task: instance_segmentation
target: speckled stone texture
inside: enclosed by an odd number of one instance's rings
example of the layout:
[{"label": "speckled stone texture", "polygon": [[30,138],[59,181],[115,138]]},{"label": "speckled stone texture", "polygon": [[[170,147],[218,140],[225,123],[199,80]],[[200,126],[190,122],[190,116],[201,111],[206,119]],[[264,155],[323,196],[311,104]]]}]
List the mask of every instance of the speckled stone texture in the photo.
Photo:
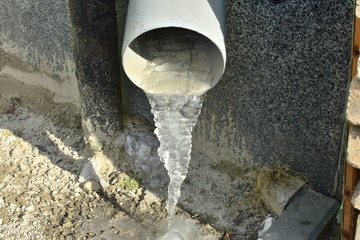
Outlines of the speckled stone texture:
[{"label": "speckled stone texture", "polygon": [[[193,135],[194,147],[217,162],[221,160],[233,161],[240,165],[265,164],[273,164],[280,161],[306,176],[315,189],[329,195],[333,188],[345,115],[346,95],[350,74],[353,10],[353,0],[334,0],[302,1],[294,0],[280,1],[226,0],[227,32],[227,45],[228,61],[224,76],[216,86],[206,94],[203,109]],[[138,89],[126,81],[128,88],[128,97],[125,103],[128,110],[149,116],[148,104]]]}]

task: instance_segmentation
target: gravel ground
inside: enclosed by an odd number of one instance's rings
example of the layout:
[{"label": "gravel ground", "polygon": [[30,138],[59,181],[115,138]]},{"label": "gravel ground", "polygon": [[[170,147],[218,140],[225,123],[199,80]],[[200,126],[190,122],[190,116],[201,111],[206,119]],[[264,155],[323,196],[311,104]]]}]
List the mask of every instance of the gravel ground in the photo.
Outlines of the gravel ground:
[{"label": "gravel ground", "polygon": [[[109,186],[104,189],[95,181],[89,180],[83,183],[78,182],[78,175],[89,157],[86,152],[81,130],[64,128],[56,125],[50,120],[44,117],[34,114],[23,108],[11,108],[0,116],[0,239],[119,239],[156,239],[164,231],[166,224],[166,217],[165,202],[141,186],[137,180],[123,172],[117,171],[112,172],[109,177]],[[185,212],[177,209],[182,217],[182,225],[196,232],[192,239],[218,239],[223,235],[214,230],[210,225],[200,226],[195,220],[191,220]]]}]

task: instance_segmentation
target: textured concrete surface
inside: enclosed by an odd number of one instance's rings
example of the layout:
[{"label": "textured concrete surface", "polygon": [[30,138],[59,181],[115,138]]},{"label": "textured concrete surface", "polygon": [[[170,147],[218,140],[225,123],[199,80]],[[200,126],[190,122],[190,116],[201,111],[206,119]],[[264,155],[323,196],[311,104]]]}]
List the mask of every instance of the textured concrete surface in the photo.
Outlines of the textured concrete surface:
[{"label": "textured concrete surface", "polygon": [[[224,76],[217,85],[207,93],[200,118],[193,134],[194,147],[215,161],[228,160],[240,165],[271,164],[280,161],[306,176],[316,189],[328,195],[333,189],[345,113],[347,87],[349,76],[352,35],[353,0],[337,1],[320,0],[316,1],[232,1],[226,0],[227,32],[227,45],[228,61]],[[128,112],[139,112],[151,120],[150,110],[145,96],[129,82],[124,80],[124,86],[126,98],[125,107]],[[120,9],[119,25],[123,27],[124,10]],[[120,0],[118,5],[125,7],[126,1]]]},{"label": "textured concrete surface", "polygon": [[65,75],[73,70],[72,57],[72,36],[70,19],[67,1],[60,1],[46,0],[42,1],[22,0],[2,0],[0,6],[0,22],[2,23],[0,27],[0,45],[5,51],[18,57],[36,67],[36,70],[45,71],[50,71],[47,73],[54,74]]},{"label": "textured concrete surface", "polygon": [[[199,121],[194,133],[194,147],[216,162],[223,160],[230,161],[239,165],[270,164],[280,161],[305,175],[316,188],[326,194],[332,191],[339,152],[349,74],[352,26],[353,1],[308,1],[300,2],[295,0],[279,1],[227,1],[227,40],[228,62],[225,74],[217,86],[207,94]],[[0,21],[6,23],[0,26],[0,47],[6,52],[32,65],[35,71],[43,72],[51,77],[52,81],[67,82],[73,89],[77,89],[74,73],[74,65],[72,57],[72,36],[67,2],[4,0],[0,6]],[[140,113],[151,120],[150,107],[144,94],[123,76],[123,106],[128,113]],[[120,40],[125,19],[127,1],[119,0],[117,4]],[[67,102],[75,102],[79,98],[74,90]],[[53,84],[47,84],[45,88],[52,93],[55,88]],[[67,95],[61,97],[62,103]]]},{"label": "textured concrete surface", "polygon": [[[121,113],[119,63],[117,52],[117,46],[115,1],[57,1],[51,0],[39,1],[13,1],[3,0],[0,5],[0,21],[5,24],[0,25],[0,74],[2,86],[0,98],[4,102],[15,101],[22,103],[17,105],[29,108],[36,112],[50,116],[57,122],[67,121],[68,125],[79,127],[82,119],[85,133],[88,139],[92,138],[99,148],[103,147],[101,143],[107,137],[112,138],[121,127]],[[19,87],[14,91],[15,86]]]},{"label": "textured concrete surface", "polygon": [[49,116],[59,123],[74,127],[80,127],[79,94],[73,58],[73,44],[69,12],[67,1],[35,1],[3,0],[0,5],[0,58],[0,76],[1,86],[0,98],[3,106],[7,102],[16,102],[16,106],[26,107],[38,113]]}]

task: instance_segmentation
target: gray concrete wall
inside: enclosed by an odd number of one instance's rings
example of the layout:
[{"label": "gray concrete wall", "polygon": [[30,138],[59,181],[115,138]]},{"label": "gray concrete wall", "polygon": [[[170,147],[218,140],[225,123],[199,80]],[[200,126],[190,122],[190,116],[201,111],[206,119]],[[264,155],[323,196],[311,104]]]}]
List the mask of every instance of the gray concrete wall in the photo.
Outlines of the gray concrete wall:
[{"label": "gray concrete wall", "polygon": [[[201,116],[193,134],[194,148],[211,158],[214,162],[227,161],[243,166],[273,164],[279,161],[288,165],[308,178],[315,188],[329,194],[333,188],[344,120],[344,113],[349,75],[353,13],[353,0],[338,1],[334,0],[304,1],[291,0],[283,1],[234,1],[226,0],[228,37],[227,42],[228,62],[224,76],[217,86],[207,93]],[[0,5],[0,21],[7,24],[0,24],[0,94],[1,102],[21,102],[24,106],[48,113],[61,121],[79,125],[79,108],[80,104],[73,55],[72,29],[67,1],[44,0],[38,1],[3,0]],[[139,113],[151,120],[150,107],[144,93],[134,86],[123,74],[122,83],[123,107],[127,113]],[[119,0],[117,4],[119,29],[119,39],[122,39],[123,30],[126,14],[127,0]]]},{"label": "gray concrete wall", "polygon": [[74,127],[82,127],[86,146],[96,157],[101,156],[98,171],[112,171],[115,164],[119,163],[120,141],[113,140],[121,134],[122,127],[121,112],[120,67],[117,47],[118,45],[115,0],[106,1],[90,0],[65,0],[61,1],[53,0],[5,0],[0,3],[0,76],[0,112],[13,113],[17,107],[25,107],[36,113],[50,117],[59,124]]},{"label": "gray concrete wall", "polygon": [[0,80],[1,88],[0,92],[2,105],[6,102],[12,101],[18,98],[21,105],[42,113],[49,113],[56,119],[60,119],[61,122],[66,122],[73,126],[79,125],[79,93],[77,85],[77,80],[75,76],[75,65],[73,59],[73,50],[72,29],[67,1],[62,1],[46,0],[42,1],[18,0],[2,0],[0,6],[0,59]]},{"label": "gray concrete wall", "polygon": [[[315,189],[329,195],[333,189],[340,149],[340,143],[345,117],[344,113],[349,77],[352,35],[353,7],[353,0],[337,1],[333,0],[305,1],[290,0],[284,1],[271,1],[267,0],[255,1],[234,1],[226,0],[227,29],[228,33],[226,41],[228,57],[227,67],[224,75],[217,86],[207,93],[200,118],[193,134],[193,146],[215,162],[230,161],[241,166],[263,165],[281,162],[306,176]],[[140,113],[150,119],[150,109],[144,94],[124,77],[123,90],[126,97],[125,110],[134,113]],[[120,0],[119,19],[120,30],[123,25],[126,0]]]}]

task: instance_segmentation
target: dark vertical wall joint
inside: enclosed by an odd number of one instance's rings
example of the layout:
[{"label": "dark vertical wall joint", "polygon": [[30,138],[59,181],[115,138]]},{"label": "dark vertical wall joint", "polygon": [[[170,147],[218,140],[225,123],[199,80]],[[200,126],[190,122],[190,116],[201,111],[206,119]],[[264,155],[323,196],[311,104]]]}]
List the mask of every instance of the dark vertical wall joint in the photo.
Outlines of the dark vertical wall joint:
[{"label": "dark vertical wall joint", "polygon": [[[115,0],[69,0],[69,7],[73,25],[74,45],[74,57],[76,65],[76,74],[78,81],[80,94],[82,118],[100,130],[105,133],[116,132],[122,129],[121,112],[121,104],[120,71],[117,30]],[[93,129],[84,127],[86,136],[92,134]]]}]

